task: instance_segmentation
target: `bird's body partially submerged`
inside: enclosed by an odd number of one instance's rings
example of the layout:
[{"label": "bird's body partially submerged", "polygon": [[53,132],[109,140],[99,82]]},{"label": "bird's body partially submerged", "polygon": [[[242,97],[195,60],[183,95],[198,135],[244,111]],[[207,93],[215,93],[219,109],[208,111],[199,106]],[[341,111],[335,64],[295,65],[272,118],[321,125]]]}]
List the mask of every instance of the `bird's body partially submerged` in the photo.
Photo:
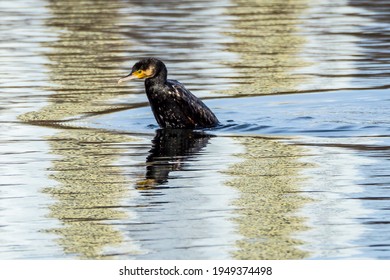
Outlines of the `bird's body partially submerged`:
[{"label": "bird's body partially submerged", "polygon": [[163,62],[154,58],[149,58],[139,61],[134,65],[130,74],[126,77],[119,80],[119,82],[136,78],[146,78],[145,83],[145,89],[151,107],[157,122],[163,128],[207,128],[216,126],[219,122],[215,115],[205,104],[182,85],[182,84],[175,80],[171,80],[167,79],[167,70]]},{"label": "bird's body partially submerged", "polygon": [[152,78],[145,81],[145,87],[147,96],[156,120],[161,127],[182,128],[203,128],[215,126],[218,122],[216,117],[206,105],[189,91],[180,83],[174,80],[168,80],[163,84],[157,83],[156,84]]}]

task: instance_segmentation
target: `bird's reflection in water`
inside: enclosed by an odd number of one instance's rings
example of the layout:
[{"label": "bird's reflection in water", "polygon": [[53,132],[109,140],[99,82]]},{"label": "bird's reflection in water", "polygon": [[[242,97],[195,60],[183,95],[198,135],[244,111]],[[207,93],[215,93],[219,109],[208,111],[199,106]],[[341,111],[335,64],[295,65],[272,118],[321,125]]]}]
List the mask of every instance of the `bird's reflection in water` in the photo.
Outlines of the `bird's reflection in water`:
[{"label": "bird's reflection in water", "polygon": [[188,159],[196,156],[202,149],[206,147],[212,135],[209,135],[201,131],[196,131],[189,129],[158,129],[152,143],[152,147],[148,156],[146,159],[146,174],[145,179],[137,183],[137,189],[163,188],[163,184],[167,182],[171,171],[177,171],[182,169]]}]

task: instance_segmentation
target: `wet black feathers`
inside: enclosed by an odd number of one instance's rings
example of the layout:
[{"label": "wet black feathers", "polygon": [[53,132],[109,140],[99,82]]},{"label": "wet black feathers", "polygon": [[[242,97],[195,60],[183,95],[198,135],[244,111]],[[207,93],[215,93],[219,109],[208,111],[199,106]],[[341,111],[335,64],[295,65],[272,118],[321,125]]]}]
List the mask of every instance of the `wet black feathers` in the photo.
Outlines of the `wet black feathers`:
[{"label": "wet black feathers", "polygon": [[164,84],[152,84],[146,81],[146,92],[153,112],[158,123],[161,127],[182,128],[198,128],[215,126],[218,122],[216,117],[206,105],[189,91],[180,83],[174,80],[166,80]]},{"label": "wet black feathers", "polygon": [[160,60],[154,59],[149,59],[137,66],[146,69],[151,66],[154,70],[154,74],[145,80],[145,88],[148,99],[157,122],[163,128],[206,128],[215,126],[219,123],[218,120],[211,110],[198,98],[185,88],[182,84],[175,80],[167,80],[167,70],[165,66]]}]

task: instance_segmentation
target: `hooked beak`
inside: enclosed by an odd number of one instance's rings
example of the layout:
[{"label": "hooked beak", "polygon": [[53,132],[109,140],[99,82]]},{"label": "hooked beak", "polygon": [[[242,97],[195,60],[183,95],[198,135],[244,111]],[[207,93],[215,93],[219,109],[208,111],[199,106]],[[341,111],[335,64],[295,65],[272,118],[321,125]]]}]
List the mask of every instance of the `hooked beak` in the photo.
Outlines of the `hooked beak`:
[{"label": "hooked beak", "polygon": [[130,73],[130,74],[118,80],[118,84],[122,84],[120,83],[128,81],[130,80],[139,78],[133,73]]}]

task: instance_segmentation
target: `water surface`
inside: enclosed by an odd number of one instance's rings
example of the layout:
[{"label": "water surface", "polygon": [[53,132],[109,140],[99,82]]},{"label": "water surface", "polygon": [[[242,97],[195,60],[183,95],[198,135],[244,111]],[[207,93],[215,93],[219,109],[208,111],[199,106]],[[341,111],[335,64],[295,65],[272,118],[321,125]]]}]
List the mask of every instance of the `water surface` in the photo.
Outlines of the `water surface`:
[{"label": "water surface", "polygon": [[[384,1],[370,3],[363,1],[322,1],[314,3],[305,0],[283,1],[244,0],[220,1],[109,1],[41,1],[0,3],[0,62],[0,120],[3,132],[0,136],[0,259],[344,259],[389,259],[389,110],[389,5]],[[135,61],[143,56],[158,56],[166,62],[170,77],[181,81],[213,109],[223,124],[218,128],[204,131],[159,130],[148,106],[142,83],[135,81],[123,87],[115,83],[120,76],[126,75]]]}]

